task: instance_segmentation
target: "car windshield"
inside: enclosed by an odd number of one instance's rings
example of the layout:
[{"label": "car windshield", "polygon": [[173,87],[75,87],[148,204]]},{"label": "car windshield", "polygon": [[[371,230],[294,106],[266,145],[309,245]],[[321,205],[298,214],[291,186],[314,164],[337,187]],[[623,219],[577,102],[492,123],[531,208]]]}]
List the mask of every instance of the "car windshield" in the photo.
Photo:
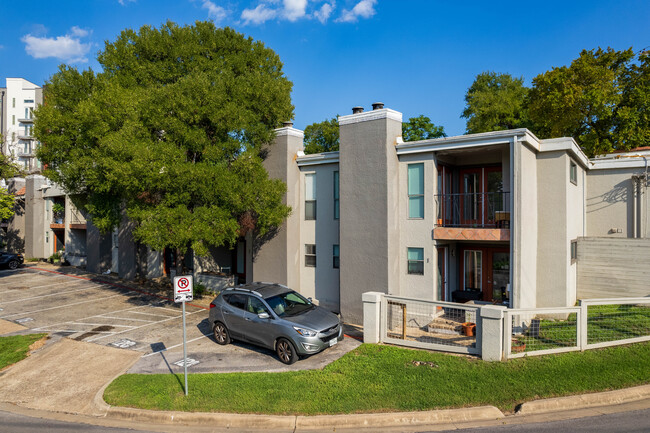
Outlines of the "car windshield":
[{"label": "car windshield", "polygon": [[264,299],[268,304],[279,317],[287,316],[288,317],[295,316],[311,309],[314,308],[312,303],[294,291],[290,291],[285,293],[267,298]]}]

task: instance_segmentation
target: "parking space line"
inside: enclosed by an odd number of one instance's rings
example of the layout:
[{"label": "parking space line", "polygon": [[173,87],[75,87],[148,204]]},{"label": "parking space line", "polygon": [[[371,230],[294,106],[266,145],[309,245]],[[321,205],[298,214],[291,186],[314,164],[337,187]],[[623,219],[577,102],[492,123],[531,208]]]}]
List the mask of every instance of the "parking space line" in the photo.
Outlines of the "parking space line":
[{"label": "parking space line", "polygon": [[128,320],[142,322],[144,322],[153,323],[157,321],[150,320],[138,319],[130,318],[126,318],[110,316],[100,315],[102,316],[98,316],[98,317],[110,319],[124,320]]},{"label": "parking space line", "polygon": [[[101,317],[105,314],[109,314],[121,312],[125,311],[129,311],[135,309],[146,307],[147,306],[135,306],[137,307],[133,307],[115,311],[107,313],[101,313],[103,314],[89,316],[78,319],[76,320],[84,320],[97,317]],[[48,325],[46,326],[54,326],[63,325],[68,323],[70,322],[59,322],[54,324]],[[43,327],[37,328],[33,328],[33,330],[42,330],[40,329],[47,327],[45,326]]]},{"label": "parking space line", "polygon": [[13,303],[26,301],[29,300],[38,299],[46,297],[57,296],[69,293],[71,293],[93,289],[98,287],[89,287],[85,288],[66,291],[64,292],[60,292],[44,295],[35,296],[26,298],[23,298],[7,302],[2,302],[2,305],[5,305]]},{"label": "parking space line", "polygon": [[135,326],[129,325],[119,325],[103,323],[96,323],[78,322],[74,321],[76,322],[65,322],[75,325],[79,325],[100,326],[109,326],[116,327],[131,328],[135,328]]},{"label": "parking space line", "polygon": [[112,298],[118,296],[124,296],[121,294],[116,294],[106,297],[97,299],[93,299],[65,305],[52,307],[38,310],[35,310],[27,312],[23,312],[9,315],[0,317],[0,318],[5,319],[11,317],[24,315],[46,311],[78,305],[90,302],[96,302]]},{"label": "parking space line", "polygon": [[[119,334],[141,328],[165,322],[172,320],[180,319],[182,317],[180,316],[176,317],[171,317],[167,319],[139,326],[132,329],[118,332],[115,334]],[[193,312],[189,313],[186,313],[186,317],[197,313],[203,312],[205,311],[200,310],[198,311]],[[98,337],[96,338],[85,341],[90,342],[100,339],[105,337]]]},{"label": "parking space line", "polygon": [[[137,314],[153,316],[158,317],[163,317],[168,318],[173,316],[166,315],[142,312],[133,312],[133,314]],[[179,314],[181,312],[177,312],[175,313],[178,315],[172,317],[181,317]]]},{"label": "parking space line", "polygon": [[[142,358],[151,356],[178,347],[183,345],[183,343],[179,343],[179,344],[174,345],[158,351],[143,355]],[[199,337],[189,340],[186,341],[186,343],[190,343],[204,338],[208,338],[210,336],[208,335],[204,335],[200,337]]]}]

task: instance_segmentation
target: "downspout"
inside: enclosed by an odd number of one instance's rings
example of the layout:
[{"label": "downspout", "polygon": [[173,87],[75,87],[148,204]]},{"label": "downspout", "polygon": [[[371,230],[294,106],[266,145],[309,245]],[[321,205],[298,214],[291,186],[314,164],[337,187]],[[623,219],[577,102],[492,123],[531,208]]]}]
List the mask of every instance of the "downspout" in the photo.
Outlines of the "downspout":
[{"label": "downspout", "polygon": [[[645,163],[645,173],[643,177],[643,184],[645,188],[642,195],[641,202],[638,206],[641,206],[641,214],[644,215],[643,231],[641,233],[641,237],[644,238],[647,236],[648,230],[648,158],[642,155],[643,159]],[[641,194],[641,181],[639,181],[639,194]],[[645,197],[645,200],[642,198]]]},{"label": "downspout", "polygon": [[5,111],[4,106],[5,96],[5,92],[3,89],[0,93],[0,134],[2,137],[2,141],[0,141],[0,153],[4,155],[4,146],[6,138],[5,136],[4,125],[4,121]]},{"label": "downspout", "polygon": [[637,177],[635,174],[631,179],[633,183],[632,188],[633,186],[633,198],[632,202],[633,206],[633,210],[632,214],[633,220],[633,238],[637,238]]}]

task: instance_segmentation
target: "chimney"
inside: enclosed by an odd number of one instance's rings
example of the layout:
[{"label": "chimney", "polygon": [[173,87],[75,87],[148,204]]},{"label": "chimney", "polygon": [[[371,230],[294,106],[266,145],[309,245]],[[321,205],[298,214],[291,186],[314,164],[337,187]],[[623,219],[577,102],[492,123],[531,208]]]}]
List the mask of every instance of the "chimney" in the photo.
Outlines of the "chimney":
[{"label": "chimney", "polygon": [[374,102],[376,103],[372,103],[373,110],[383,109],[384,107],[384,103],[382,102]]},{"label": "chimney", "polygon": [[283,127],[288,128],[292,127],[293,126],[293,122],[291,121],[286,121],[282,123]]},{"label": "chimney", "polygon": [[364,109],[364,108],[360,106],[356,106],[352,108],[352,113],[354,114],[358,114],[363,113]]}]

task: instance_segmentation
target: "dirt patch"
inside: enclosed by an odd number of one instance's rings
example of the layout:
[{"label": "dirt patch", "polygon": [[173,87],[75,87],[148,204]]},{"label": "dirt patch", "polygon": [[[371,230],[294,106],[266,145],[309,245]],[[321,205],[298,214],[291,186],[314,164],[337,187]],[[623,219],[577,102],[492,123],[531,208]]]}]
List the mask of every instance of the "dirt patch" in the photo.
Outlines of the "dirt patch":
[{"label": "dirt patch", "polygon": [[0,335],[6,334],[14,332],[21,331],[27,329],[27,328],[21,325],[6,320],[0,319]]},{"label": "dirt patch", "polygon": [[36,341],[29,346],[29,350],[28,355],[32,352],[37,350],[43,347],[46,343],[46,342],[49,338],[48,336],[44,336],[44,337]]},{"label": "dirt patch", "polygon": [[104,325],[94,328],[90,331],[80,335],[74,338],[74,340],[79,341],[81,341],[88,337],[96,335],[101,332],[105,332],[114,329],[114,327],[112,326],[107,325]]}]

